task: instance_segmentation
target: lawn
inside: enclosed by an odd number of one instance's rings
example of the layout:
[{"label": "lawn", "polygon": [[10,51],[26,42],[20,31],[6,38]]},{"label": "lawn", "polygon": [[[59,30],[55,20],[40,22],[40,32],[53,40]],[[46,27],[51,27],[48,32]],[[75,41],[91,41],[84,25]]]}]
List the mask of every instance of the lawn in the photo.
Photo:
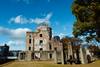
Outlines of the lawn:
[{"label": "lawn", "polygon": [[0,67],[100,67],[100,60],[89,64],[82,64],[78,65],[72,64],[74,65],[66,64],[65,65],[59,64],[54,64],[53,62],[47,61],[32,61],[30,62],[26,61],[22,61],[18,62],[18,61],[6,63],[7,64],[0,65]]}]

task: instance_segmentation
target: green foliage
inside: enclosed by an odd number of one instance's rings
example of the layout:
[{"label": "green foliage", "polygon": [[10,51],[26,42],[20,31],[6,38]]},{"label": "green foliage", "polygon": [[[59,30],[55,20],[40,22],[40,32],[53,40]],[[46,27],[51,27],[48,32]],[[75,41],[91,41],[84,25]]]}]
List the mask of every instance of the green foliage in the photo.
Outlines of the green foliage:
[{"label": "green foliage", "polygon": [[[73,4],[72,5],[72,12],[75,16],[77,20],[76,21],[74,24],[73,31],[74,36],[77,37],[82,35],[86,35],[87,36],[88,34],[89,38],[94,38],[98,39],[99,42],[100,36],[100,0],[74,0]],[[93,34],[96,33],[95,35]]]}]

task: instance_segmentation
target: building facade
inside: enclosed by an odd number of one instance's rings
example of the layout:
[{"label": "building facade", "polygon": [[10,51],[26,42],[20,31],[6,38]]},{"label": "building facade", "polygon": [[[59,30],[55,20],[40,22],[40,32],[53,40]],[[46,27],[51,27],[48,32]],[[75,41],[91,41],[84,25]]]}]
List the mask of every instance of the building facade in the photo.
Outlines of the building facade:
[{"label": "building facade", "polygon": [[50,41],[52,37],[52,31],[50,27],[46,26],[42,26],[44,25],[40,26],[39,26],[36,31],[37,32],[27,32],[26,35],[26,50],[28,51],[32,50],[30,51],[38,51],[42,50],[45,51],[49,51],[50,49],[49,44],[50,46]]},{"label": "building facade", "polygon": [[[47,25],[43,24],[39,26],[38,26],[35,32],[26,32],[26,49],[27,51],[31,51],[33,53],[32,57],[35,59],[38,58],[39,59],[46,60],[54,58],[53,57],[52,50],[53,52],[53,47],[51,43],[52,37],[52,29]],[[42,56],[41,54],[42,51]]]},{"label": "building facade", "polygon": [[9,45],[8,47],[6,43],[4,46],[0,46],[0,60],[7,60],[7,59],[9,52]]},{"label": "building facade", "polygon": [[[54,60],[55,63],[59,63],[59,62],[63,64],[69,62],[71,60],[73,60],[74,63],[83,63],[81,64],[87,63],[86,59],[87,59],[86,49],[84,49],[81,45],[80,41],[73,38],[71,40],[69,37],[69,40],[68,38],[66,43],[65,43],[61,40],[59,36],[56,36],[52,37],[52,30],[50,26],[49,28],[49,26],[45,24],[42,24],[38,26],[35,32],[26,32],[26,51],[20,52],[19,55],[19,60],[29,60],[27,61],[34,60]],[[66,40],[66,38],[64,39]]]}]

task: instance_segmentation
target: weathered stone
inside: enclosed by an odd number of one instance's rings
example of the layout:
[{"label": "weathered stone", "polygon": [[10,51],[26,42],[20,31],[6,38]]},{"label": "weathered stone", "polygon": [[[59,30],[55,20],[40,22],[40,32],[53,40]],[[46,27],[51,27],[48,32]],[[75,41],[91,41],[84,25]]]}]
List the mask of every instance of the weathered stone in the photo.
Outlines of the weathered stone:
[{"label": "weathered stone", "polygon": [[[83,64],[87,63],[86,52],[90,52],[87,50],[87,51],[82,47],[83,46],[79,47],[81,45],[79,45],[80,43],[73,41],[68,41],[66,46],[66,50],[63,46],[64,45],[61,41],[59,36],[54,36],[56,37],[52,38],[52,31],[50,27],[46,26],[42,26],[44,25],[40,26],[39,26],[36,31],[37,32],[27,32],[26,35],[26,51],[21,53],[19,53],[19,60],[23,60],[23,59],[28,61],[35,60],[54,60],[54,63],[59,63],[59,62],[63,64],[66,62],[66,63],[70,61],[74,62],[75,63],[80,62],[80,60],[82,64]],[[72,48],[74,47],[78,47],[79,48]]]}]

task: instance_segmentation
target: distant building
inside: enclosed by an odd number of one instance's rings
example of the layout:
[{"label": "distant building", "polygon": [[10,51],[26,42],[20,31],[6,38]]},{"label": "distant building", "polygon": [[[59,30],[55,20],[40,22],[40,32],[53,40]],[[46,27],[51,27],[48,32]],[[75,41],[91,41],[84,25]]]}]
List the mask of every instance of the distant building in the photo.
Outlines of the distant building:
[{"label": "distant building", "polygon": [[8,47],[6,43],[4,46],[0,46],[0,60],[4,60],[8,58],[7,57],[9,53],[9,45]]},{"label": "distant building", "polygon": [[21,50],[10,50],[8,55],[8,59],[18,59],[18,55],[20,51],[21,53]]}]

